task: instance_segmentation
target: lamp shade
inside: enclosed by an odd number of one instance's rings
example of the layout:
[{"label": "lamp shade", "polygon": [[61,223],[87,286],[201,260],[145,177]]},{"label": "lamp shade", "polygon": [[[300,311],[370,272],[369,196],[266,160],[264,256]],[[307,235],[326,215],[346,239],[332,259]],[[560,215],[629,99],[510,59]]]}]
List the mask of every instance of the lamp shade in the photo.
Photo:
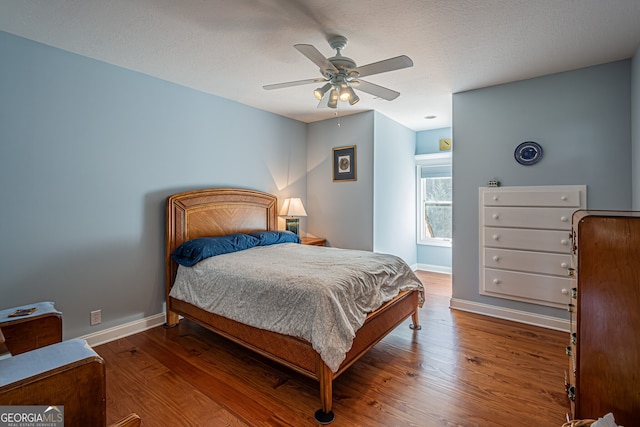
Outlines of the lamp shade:
[{"label": "lamp shade", "polygon": [[338,91],[334,88],[335,89],[331,89],[330,94],[327,105],[330,108],[337,108],[338,98],[339,100],[339,95]]},{"label": "lamp shade", "polygon": [[348,86],[348,91],[350,95],[349,99],[348,101],[350,105],[354,105],[360,100],[358,96],[357,96],[355,92],[351,87],[352,86]]},{"label": "lamp shade", "polygon": [[314,90],[314,96],[319,100],[321,100],[324,96],[327,91],[332,88],[332,87],[331,83],[326,83],[325,85],[321,87]]},{"label": "lamp shade", "polygon": [[283,206],[280,212],[280,215],[292,217],[298,217],[307,216],[307,214],[300,198],[287,198],[284,202]]},{"label": "lamp shade", "polygon": [[349,90],[350,88],[345,81],[344,83],[344,81],[340,83],[339,90],[339,99],[342,101],[349,101],[351,97],[351,93]]}]

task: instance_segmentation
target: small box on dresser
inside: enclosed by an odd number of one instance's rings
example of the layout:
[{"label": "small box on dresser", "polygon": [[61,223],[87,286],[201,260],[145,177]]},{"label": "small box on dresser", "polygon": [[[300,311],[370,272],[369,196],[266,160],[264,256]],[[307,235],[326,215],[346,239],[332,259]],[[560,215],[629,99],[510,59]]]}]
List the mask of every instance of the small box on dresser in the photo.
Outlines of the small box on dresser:
[{"label": "small box on dresser", "polygon": [[640,415],[640,212],[600,211],[578,211],[573,215],[572,224],[573,251],[572,278],[574,285],[572,292],[571,334],[567,349],[569,364],[567,391],[571,404],[571,414],[573,419],[598,419],[611,411],[617,424],[629,427],[639,425]]}]

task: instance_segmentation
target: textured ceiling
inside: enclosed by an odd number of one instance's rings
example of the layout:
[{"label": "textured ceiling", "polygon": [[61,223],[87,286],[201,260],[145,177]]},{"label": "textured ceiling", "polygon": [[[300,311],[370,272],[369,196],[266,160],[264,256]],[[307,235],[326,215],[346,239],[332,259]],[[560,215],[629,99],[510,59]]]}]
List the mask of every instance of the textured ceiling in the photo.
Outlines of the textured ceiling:
[{"label": "textured ceiling", "polygon": [[[640,0],[310,0],[304,1],[280,0],[0,0],[0,30],[236,101],[304,122],[312,122],[333,117],[337,110],[317,109],[312,85],[268,91],[261,89],[266,84],[319,77],[318,68],[292,47],[297,43],[311,44],[328,57],[334,54],[327,42],[327,38],[338,33],[350,40],[343,54],[362,65],[403,54],[413,58],[414,67],[368,77],[367,81],[399,91],[402,95],[394,101],[385,101],[360,92],[361,101],[353,107],[342,102],[338,112],[342,115],[374,109],[416,131],[451,126],[452,93],[630,58],[640,43]],[[424,116],[438,116],[429,121]]]}]

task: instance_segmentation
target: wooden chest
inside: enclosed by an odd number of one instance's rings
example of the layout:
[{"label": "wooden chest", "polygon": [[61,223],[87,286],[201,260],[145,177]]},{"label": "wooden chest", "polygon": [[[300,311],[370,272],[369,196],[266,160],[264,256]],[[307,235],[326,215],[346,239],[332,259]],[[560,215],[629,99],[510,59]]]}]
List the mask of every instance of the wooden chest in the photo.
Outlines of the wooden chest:
[{"label": "wooden chest", "polygon": [[572,218],[573,260],[573,278],[575,285],[572,293],[571,312],[571,337],[567,352],[570,357],[567,389],[571,403],[573,419],[597,419],[612,411],[617,424],[628,426],[636,425],[640,416],[640,212],[594,211],[576,211]]}]

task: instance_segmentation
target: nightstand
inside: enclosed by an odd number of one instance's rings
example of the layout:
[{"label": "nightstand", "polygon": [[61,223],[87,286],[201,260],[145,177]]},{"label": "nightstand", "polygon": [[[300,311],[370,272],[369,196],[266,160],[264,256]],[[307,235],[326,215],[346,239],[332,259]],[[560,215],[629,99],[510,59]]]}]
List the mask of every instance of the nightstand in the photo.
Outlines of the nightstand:
[{"label": "nightstand", "polygon": [[325,246],[326,244],[326,239],[324,238],[307,237],[303,237],[302,239],[301,237],[301,243],[304,245]]},{"label": "nightstand", "polygon": [[[0,334],[4,339],[4,344],[11,354],[15,355],[27,352],[42,347],[62,341],[62,314],[56,310],[52,302],[41,302],[4,310],[0,310]],[[18,310],[26,310],[36,308],[30,315],[12,317],[10,315]]]}]

